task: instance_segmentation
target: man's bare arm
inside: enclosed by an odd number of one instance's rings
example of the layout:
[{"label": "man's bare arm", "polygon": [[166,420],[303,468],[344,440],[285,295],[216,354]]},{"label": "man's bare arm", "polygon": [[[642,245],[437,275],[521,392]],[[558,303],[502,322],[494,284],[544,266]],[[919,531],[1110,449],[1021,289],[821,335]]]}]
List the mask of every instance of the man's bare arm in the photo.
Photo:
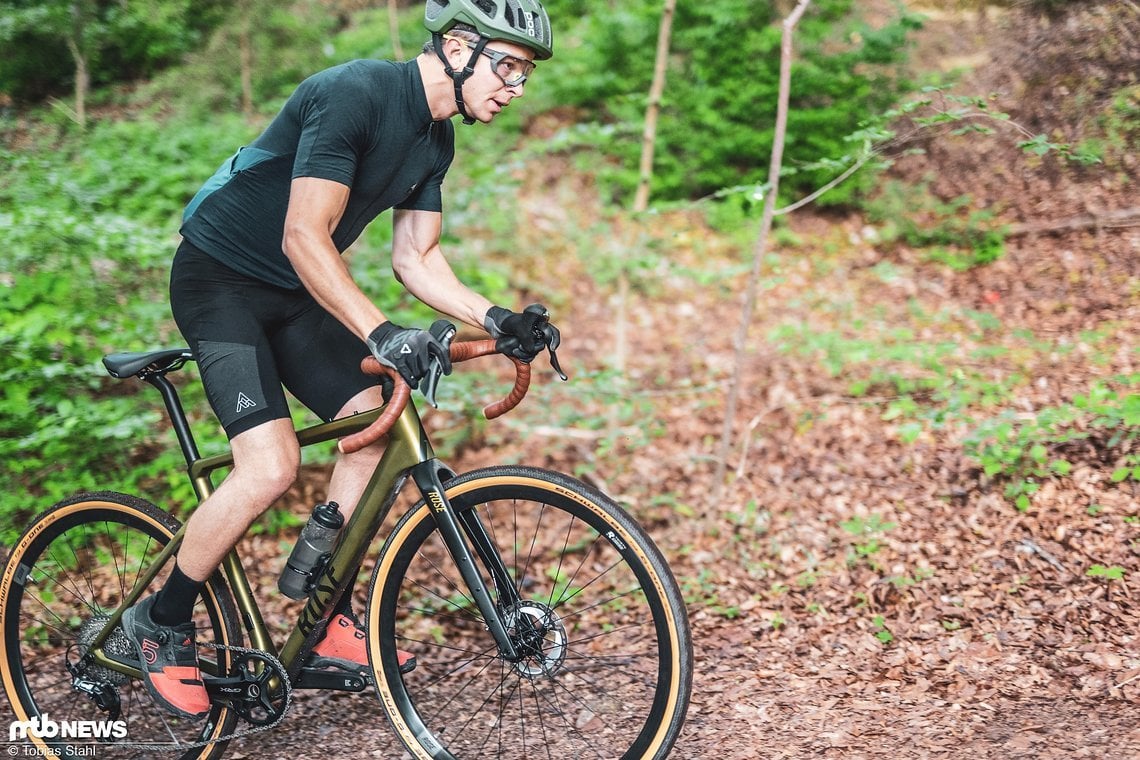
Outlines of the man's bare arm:
[{"label": "man's bare arm", "polygon": [[284,229],[283,250],[305,287],[324,308],[361,338],[366,339],[372,330],[387,319],[383,313],[360,289],[353,279],[344,260],[332,242],[332,234],[346,209],[349,187],[335,181],[313,178],[298,178],[293,180]]},{"label": "man's bare arm", "polygon": [[483,329],[485,317],[492,303],[460,282],[443,254],[439,244],[442,224],[442,214],[435,212],[397,209],[394,213],[392,265],[397,276],[409,292],[425,303],[438,311],[479,329]]}]

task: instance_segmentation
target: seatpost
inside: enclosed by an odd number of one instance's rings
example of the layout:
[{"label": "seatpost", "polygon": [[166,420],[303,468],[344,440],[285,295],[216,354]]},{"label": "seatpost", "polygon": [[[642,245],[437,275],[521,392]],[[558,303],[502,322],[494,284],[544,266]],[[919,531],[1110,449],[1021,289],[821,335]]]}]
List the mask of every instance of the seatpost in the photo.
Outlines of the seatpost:
[{"label": "seatpost", "polygon": [[200,458],[198,450],[185,413],[176,390],[173,385],[166,377],[165,371],[151,373],[139,374],[142,379],[156,388],[161,393],[179,444],[188,466]]}]

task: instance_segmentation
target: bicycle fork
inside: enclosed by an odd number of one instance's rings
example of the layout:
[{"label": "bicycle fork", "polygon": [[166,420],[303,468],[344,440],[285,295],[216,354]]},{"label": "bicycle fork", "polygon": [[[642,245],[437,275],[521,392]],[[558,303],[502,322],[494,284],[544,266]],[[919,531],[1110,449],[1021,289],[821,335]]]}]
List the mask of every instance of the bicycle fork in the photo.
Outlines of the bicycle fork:
[{"label": "bicycle fork", "polygon": [[[520,600],[514,584],[497,548],[479,519],[475,510],[470,510],[458,515],[446,496],[440,473],[448,472],[438,460],[432,459],[414,466],[411,471],[412,476],[430,510],[443,540],[504,659],[509,662],[519,662],[522,658],[510,635],[502,610],[514,608]],[[489,574],[503,606],[496,606],[475,562],[476,554]],[[465,535],[471,542],[475,554],[468,548]]]}]

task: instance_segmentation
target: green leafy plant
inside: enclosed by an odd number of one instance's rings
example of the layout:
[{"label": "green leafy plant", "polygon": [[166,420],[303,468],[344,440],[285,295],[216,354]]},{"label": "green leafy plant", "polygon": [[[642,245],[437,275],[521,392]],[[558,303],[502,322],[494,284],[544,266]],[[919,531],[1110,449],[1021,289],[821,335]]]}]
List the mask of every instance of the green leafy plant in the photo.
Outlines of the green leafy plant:
[{"label": "green leafy plant", "polygon": [[[1121,392],[1100,381],[1091,386],[1088,393],[1075,396],[1071,404],[1043,409],[1031,417],[1007,411],[978,425],[964,441],[967,454],[978,462],[986,476],[1005,480],[1004,494],[1022,511],[1029,508],[1032,495],[1039,491],[1041,480],[1055,475],[1066,476],[1073,466],[1067,460],[1051,456],[1051,451],[1070,441],[1089,438],[1095,432],[1101,435],[1106,449],[1132,445],[1140,436],[1140,394]],[[1122,465],[1114,470],[1111,477],[1116,483],[1128,479],[1140,480],[1140,470],[1136,453],[1126,453],[1121,458]],[[1125,386],[1140,383],[1140,377],[1121,378]]]},{"label": "green leafy plant", "polygon": [[926,249],[928,260],[944,264],[957,271],[964,271],[991,263],[1003,255],[1005,233],[994,222],[995,210],[971,208],[971,198],[967,194],[944,202],[930,194],[928,181],[915,186],[892,179],[883,184],[874,195],[862,203],[869,220],[878,226],[878,234],[882,244],[902,242],[910,246]]},{"label": "green leafy plant", "polygon": [[742,612],[737,605],[726,604],[720,597],[720,583],[716,574],[704,567],[694,576],[690,576],[681,580],[682,593],[688,606],[702,608],[713,614],[729,619],[736,619]]},{"label": "green leafy plant", "polygon": [[1114,565],[1108,567],[1098,564],[1094,564],[1085,573],[1087,577],[1100,578],[1107,581],[1116,580],[1122,580],[1125,575],[1125,571],[1123,567]]},{"label": "green leafy plant", "polygon": [[895,638],[892,632],[887,628],[884,616],[880,615],[875,615],[872,621],[873,634],[877,640],[884,645],[892,642]]},{"label": "green leafy plant", "polygon": [[839,524],[842,529],[858,539],[852,546],[848,559],[849,565],[858,560],[863,560],[867,562],[873,567],[877,567],[874,556],[882,547],[881,540],[886,533],[897,527],[897,523],[885,521],[878,515],[873,514],[867,517],[856,516]]}]

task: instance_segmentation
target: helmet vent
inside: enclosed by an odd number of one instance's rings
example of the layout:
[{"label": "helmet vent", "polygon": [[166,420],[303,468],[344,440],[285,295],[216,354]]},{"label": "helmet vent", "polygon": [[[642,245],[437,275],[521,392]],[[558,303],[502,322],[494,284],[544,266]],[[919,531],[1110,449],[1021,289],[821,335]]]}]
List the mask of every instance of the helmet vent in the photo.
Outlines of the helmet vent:
[{"label": "helmet vent", "polygon": [[483,39],[511,42],[531,49],[535,55],[535,60],[548,60],[553,54],[550,20],[540,0],[427,0],[425,12],[425,26],[434,34],[445,32],[461,24],[472,26]]}]

